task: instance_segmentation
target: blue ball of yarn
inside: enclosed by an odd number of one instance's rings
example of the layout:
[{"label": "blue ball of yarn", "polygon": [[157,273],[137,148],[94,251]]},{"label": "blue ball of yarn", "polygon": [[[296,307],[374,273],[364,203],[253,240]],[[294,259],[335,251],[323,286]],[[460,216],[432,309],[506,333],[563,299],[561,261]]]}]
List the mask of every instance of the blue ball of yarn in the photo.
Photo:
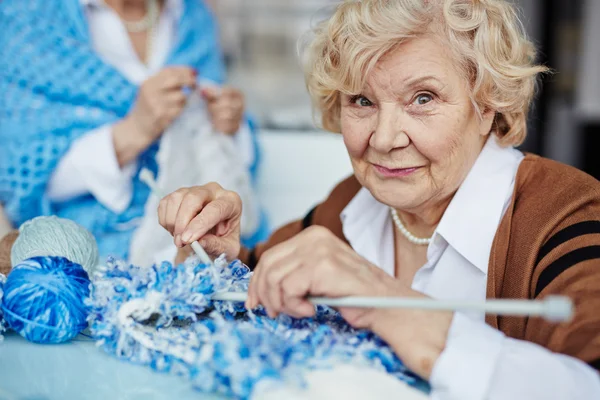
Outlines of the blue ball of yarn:
[{"label": "blue ball of yarn", "polygon": [[38,343],[60,343],[70,340],[87,327],[87,320],[88,308],[84,302],[90,293],[90,280],[86,272],[81,265],[74,263],[63,257],[35,257],[26,260],[15,266],[9,275],[4,286],[4,296],[2,300],[2,308],[5,320],[11,328],[30,341]]}]

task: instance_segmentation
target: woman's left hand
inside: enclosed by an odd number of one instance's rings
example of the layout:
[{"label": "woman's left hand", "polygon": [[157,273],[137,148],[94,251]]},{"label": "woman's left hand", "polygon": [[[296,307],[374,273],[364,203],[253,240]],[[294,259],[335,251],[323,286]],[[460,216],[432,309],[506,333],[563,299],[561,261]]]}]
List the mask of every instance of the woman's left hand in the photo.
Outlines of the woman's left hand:
[{"label": "woman's left hand", "polygon": [[[314,306],[305,298],[309,296],[341,297],[348,296],[385,296],[422,298],[426,296],[407,287],[357,254],[351,247],[325,228],[314,226],[306,229],[291,239],[271,248],[262,255],[251,279],[246,307],[250,309],[262,303],[271,317],[283,312],[296,317],[309,317],[315,314]],[[377,309],[340,307],[339,311],[346,321],[355,328],[371,330],[387,342],[408,367],[427,380],[435,362],[443,350],[453,314],[449,312],[443,312],[401,309]]]},{"label": "woman's left hand", "polygon": [[218,88],[216,87],[205,87],[201,89],[201,94],[207,102],[208,111],[212,122],[215,129],[220,132],[229,135],[233,135],[239,131],[242,122],[245,106],[244,94],[237,89],[229,87]]}]

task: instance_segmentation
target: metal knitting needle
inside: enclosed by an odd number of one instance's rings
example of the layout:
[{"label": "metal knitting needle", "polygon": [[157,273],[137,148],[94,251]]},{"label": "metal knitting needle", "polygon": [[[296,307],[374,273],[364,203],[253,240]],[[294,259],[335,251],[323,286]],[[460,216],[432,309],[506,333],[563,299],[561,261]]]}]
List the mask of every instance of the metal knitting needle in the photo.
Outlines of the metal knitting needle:
[{"label": "metal knitting needle", "polygon": [[[510,316],[523,316],[540,317],[553,322],[561,322],[571,320],[574,310],[573,302],[570,298],[563,296],[549,296],[542,300],[493,299],[484,301],[452,300],[443,300],[423,298],[365,297],[343,297],[339,298],[311,297],[307,298],[311,303],[336,307],[375,308],[397,308],[448,311],[460,311],[483,312],[487,314]],[[243,302],[247,299],[247,292],[217,292],[212,296],[212,300]]]},{"label": "metal knitting needle", "polygon": [[[165,196],[158,187],[155,180],[152,172],[146,168],[142,168],[139,175],[141,181],[145,183],[152,191],[156,195],[161,198]],[[198,256],[203,263],[208,265],[213,266],[213,262],[212,260],[203,248],[197,241],[190,243],[193,250]]]}]

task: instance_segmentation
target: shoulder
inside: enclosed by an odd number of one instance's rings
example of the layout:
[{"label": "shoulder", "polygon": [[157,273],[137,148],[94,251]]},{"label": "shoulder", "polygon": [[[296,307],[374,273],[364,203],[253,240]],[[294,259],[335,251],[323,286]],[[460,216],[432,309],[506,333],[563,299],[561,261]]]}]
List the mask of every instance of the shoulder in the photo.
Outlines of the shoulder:
[{"label": "shoulder", "polygon": [[591,212],[590,218],[600,219],[600,215],[594,214],[600,212],[600,181],[578,169],[546,158],[528,154],[522,161],[517,173],[515,185],[515,197],[514,201],[515,211],[535,214],[540,216],[545,215],[558,222],[576,211],[581,212],[587,211]]},{"label": "shoulder", "polygon": [[343,203],[344,207],[350,202],[362,187],[354,175],[351,175],[336,185],[329,195],[326,201],[327,202]]},{"label": "shoulder", "polygon": [[575,168],[547,159],[532,155],[527,155],[518,170],[512,211],[510,217],[510,239],[512,251],[522,257],[517,264],[532,266],[532,282],[531,291],[536,297],[556,278],[567,270],[571,273],[578,271],[582,263],[593,264],[596,269],[600,264],[600,182],[591,176]]},{"label": "shoulder", "polygon": [[556,197],[573,190],[577,190],[579,195],[583,194],[598,197],[600,196],[600,181],[580,170],[571,166],[552,160],[528,153],[522,161],[517,173],[517,179],[516,186],[518,194],[529,194],[538,193],[545,196]]},{"label": "shoulder", "polygon": [[313,223],[321,225],[324,220],[334,219],[337,223],[339,220],[340,214],[355,196],[362,187],[354,175],[348,177],[336,185],[325,200],[314,209],[314,216]]}]

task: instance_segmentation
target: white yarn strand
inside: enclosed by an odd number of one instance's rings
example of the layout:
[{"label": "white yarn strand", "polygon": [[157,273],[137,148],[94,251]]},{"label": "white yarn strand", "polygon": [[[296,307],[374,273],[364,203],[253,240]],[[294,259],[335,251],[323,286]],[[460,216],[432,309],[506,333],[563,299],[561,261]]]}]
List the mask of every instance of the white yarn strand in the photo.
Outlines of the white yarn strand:
[{"label": "white yarn strand", "polygon": [[392,208],[390,208],[391,215],[395,225],[399,232],[410,242],[417,245],[429,245],[431,241],[431,237],[427,238],[421,238],[417,237],[410,232],[406,228],[403,224],[396,210]]}]

